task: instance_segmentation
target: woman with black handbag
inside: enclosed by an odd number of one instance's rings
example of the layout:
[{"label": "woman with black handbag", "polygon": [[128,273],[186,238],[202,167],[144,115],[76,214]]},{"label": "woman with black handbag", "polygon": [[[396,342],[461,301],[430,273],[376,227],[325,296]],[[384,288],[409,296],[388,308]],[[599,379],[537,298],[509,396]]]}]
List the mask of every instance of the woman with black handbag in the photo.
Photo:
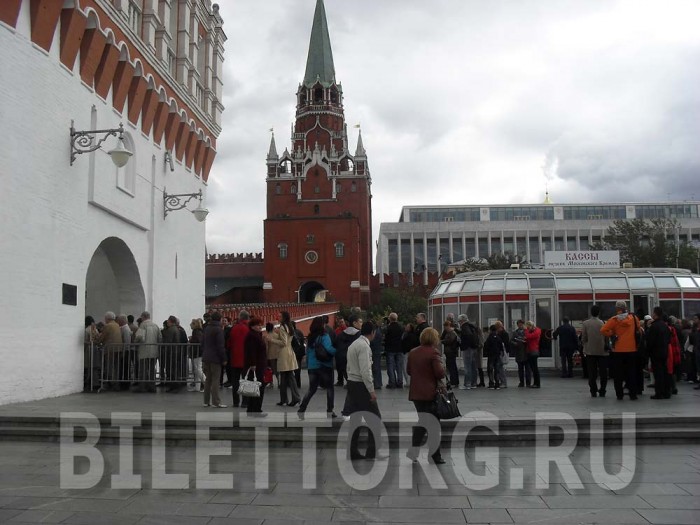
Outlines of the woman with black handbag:
[{"label": "woman with black handbag", "polygon": [[[247,414],[251,416],[264,417],[268,415],[262,411],[262,406],[265,390],[264,373],[267,366],[267,346],[263,338],[263,332],[265,328],[262,319],[256,318],[252,318],[249,322],[249,326],[250,330],[246,336],[244,345],[245,351],[245,363],[248,368],[246,370],[252,371],[254,375],[253,379],[257,379],[261,384],[260,393],[259,397],[252,397],[248,398]],[[246,379],[251,379],[246,371]]]},{"label": "woman with black handbag", "polygon": [[[442,363],[438,349],[440,342],[440,335],[434,328],[425,328],[420,335],[420,346],[409,352],[407,362],[407,373],[411,378],[409,392],[409,400],[413,402],[420,419],[422,415],[429,414],[434,417],[433,422],[438,418],[435,406],[436,395],[439,389],[444,390],[440,383],[445,377],[445,369]],[[408,458],[417,461],[419,449],[428,430],[423,426],[415,426],[412,433],[412,446],[407,453]],[[434,464],[444,464],[439,447],[440,439],[440,433],[436,436],[429,436],[429,444],[432,440],[436,444],[436,448],[431,457]]]}]

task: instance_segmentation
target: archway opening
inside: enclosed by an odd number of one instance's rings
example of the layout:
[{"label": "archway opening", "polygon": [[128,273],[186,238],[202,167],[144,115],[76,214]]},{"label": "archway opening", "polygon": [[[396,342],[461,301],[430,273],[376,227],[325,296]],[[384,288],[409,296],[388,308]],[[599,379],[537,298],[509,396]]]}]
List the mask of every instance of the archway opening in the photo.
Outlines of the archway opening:
[{"label": "archway opening", "polygon": [[132,314],[137,318],[145,309],[145,296],[138,267],[132,252],[124,241],[115,237],[109,237],[102,241],[93,254],[87,272],[85,294],[86,315],[91,315],[97,320],[101,319],[105,312],[110,311],[120,314]]},{"label": "archway opening", "polygon": [[315,281],[309,281],[301,286],[299,290],[299,301],[303,303],[318,302],[326,302],[326,295],[327,291],[323,285]]}]

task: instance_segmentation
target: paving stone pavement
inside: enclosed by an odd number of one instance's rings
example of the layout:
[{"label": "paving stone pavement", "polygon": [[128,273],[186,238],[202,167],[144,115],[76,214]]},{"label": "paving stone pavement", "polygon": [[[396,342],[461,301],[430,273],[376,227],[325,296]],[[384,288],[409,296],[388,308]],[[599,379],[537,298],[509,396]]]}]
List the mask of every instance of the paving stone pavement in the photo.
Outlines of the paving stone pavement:
[{"label": "paving stone pavement", "polygon": [[[498,449],[496,464],[481,464],[483,447],[444,451],[446,466],[411,465],[400,450],[391,450],[387,461],[352,463],[360,476],[379,471],[378,478],[350,480],[334,448],[312,449],[316,460],[304,461],[304,448],[270,448],[265,456],[251,447],[223,443],[223,450],[169,445],[154,456],[159,444],[133,446],[126,439],[121,443],[81,448],[104,460],[104,469],[90,488],[70,488],[61,471],[83,475],[91,465],[85,457],[72,458],[60,443],[0,441],[0,523],[251,525],[422,523],[700,524],[700,444],[666,445],[640,445],[633,449],[631,464],[619,445],[607,445],[602,456],[581,445],[568,454],[572,470],[564,473],[543,459],[533,447],[506,447]],[[632,410],[641,415],[698,416],[699,392],[682,383],[680,396],[662,405],[645,398],[637,402],[590,398],[583,380],[545,379],[543,390],[458,391],[463,412],[486,409],[500,417],[532,417],[536,411],[562,411],[582,418],[594,410],[613,415]],[[0,415],[34,415],[57,416],[61,411],[90,412],[107,418],[112,411],[166,412],[169,418],[194,418],[201,408],[201,397],[194,393],[142,395],[127,393],[82,394],[0,407]],[[381,391],[380,408],[387,419],[412,409],[405,391]],[[130,467],[140,476],[119,489],[114,475],[127,474]],[[274,406],[277,390],[270,391],[265,403],[277,415],[286,409]],[[309,410],[323,410],[325,396],[320,391]],[[229,475],[216,487],[208,474]],[[611,474],[603,482],[596,477],[602,468]],[[336,407],[342,403],[345,391],[337,389]],[[213,452],[207,464],[202,452]],[[467,464],[478,478],[466,473]],[[166,480],[162,473],[180,477]],[[164,479],[174,488],[163,488]]]}]

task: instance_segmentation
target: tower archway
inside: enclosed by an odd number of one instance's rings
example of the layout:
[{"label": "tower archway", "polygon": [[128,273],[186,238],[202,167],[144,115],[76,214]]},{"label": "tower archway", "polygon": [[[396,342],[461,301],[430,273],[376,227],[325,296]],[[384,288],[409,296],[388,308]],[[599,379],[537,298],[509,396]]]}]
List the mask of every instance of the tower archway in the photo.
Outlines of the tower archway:
[{"label": "tower archway", "polygon": [[85,300],[86,315],[91,315],[97,320],[101,319],[105,312],[112,311],[118,314],[132,314],[136,317],[145,310],[145,296],[138,267],[132,252],[124,241],[116,237],[110,237],[103,240],[92,255],[86,275]]},{"label": "tower archway", "polygon": [[299,301],[303,303],[318,302],[326,302],[326,293],[327,291],[323,285],[315,281],[309,281],[300,286],[299,291]]}]

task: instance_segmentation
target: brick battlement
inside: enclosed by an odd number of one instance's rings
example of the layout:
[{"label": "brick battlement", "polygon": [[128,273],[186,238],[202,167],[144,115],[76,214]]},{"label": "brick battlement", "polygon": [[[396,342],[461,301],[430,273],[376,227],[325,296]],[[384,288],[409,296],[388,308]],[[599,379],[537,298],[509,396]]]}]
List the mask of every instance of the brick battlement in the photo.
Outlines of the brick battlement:
[{"label": "brick battlement", "polygon": [[262,253],[232,253],[228,254],[209,254],[206,259],[206,264],[219,264],[242,263],[263,263],[264,261]]}]

